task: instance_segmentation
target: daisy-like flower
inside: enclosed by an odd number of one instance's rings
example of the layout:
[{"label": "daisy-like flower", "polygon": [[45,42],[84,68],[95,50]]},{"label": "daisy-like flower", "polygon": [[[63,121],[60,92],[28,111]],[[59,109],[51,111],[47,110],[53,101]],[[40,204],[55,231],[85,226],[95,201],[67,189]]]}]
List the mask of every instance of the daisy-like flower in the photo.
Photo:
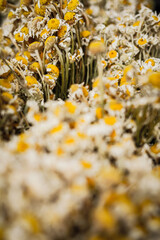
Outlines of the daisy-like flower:
[{"label": "daisy-like flower", "polygon": [[48,29],[53,30],[58,30],[60,25],[60,20],[56,18],[53,18],[49,20],[47,24]]},{"label": "daisy-like flower", "polygon": [[107,54],[108,58],[112,61],[113,61],[118,58],[118,52],[115,50],[110,50]]},{"label": "daisy-like flower", "polygon": [[38,2],[36,5],[35,3],[35,6],[34,10],[36,14],[41,16],[45,16],[46,9],[47,8],[43,5],[39,7]]},{"label": "daisy-like flower", "polygon": [[59,70],[57,66],[52,64],[48,64],[46,68],[47,72],[51,74],[53,74],[54,77],[58,78],[59,74]]},{"label": "daisy-like flower", "polygon": [[61,39],[65,37],[68,32],[70,28],[68,24],[66,22],[66,24],[61,26],[58,31],[57,35],[59,36],[57,37]]},{"label": "daisy-like flower", "polygon": [[26,76],[25,79],[27,86],[30,87],[37,86],[38,84],[38,82],[36,78],[32,76]]},{"label": "daisy-like flower", "polygon": [[14,35],[16,36],[14,36],[16,41],[19,42],[23,42],[24,40],[24,34],[23,34],[19,32]]},{"label": "daisy-like flower", "polygon": [[155,60],[152,58],[148,59],[144,62],[148,64],[150,64],[153,68],[155,65]]},{"label": "daisy-like flower", "polygon": [[73,11],[77,8],[80,3],[79,0],[70,0],[68,4],[67,3],[67,7],[69,11]]},{"label": "daisy-like flower", "polygon": [[68,22],[71,21],[75,20],[75,15],[77,15],[73,12],[66,12],[64,16],[64,20]]},{"label": "daisy-like flower", "polygon": [[48,37],[49,33],[49,31],[48,30],[44,28],[40,33],[40,37],[44,39],[46,39]]},{"label": "daisy-like flower", "polygon": [[30,70],[35,72],[40,71],[40,66],[39,62],[33,62],[29,67]]},{"label": "daisy-like flower", "polygon": [[147,35],[143,35],[138,39],[136,41],[137,45],[141,48],[145,48],[145,47],[148,43],[148,36]]}]

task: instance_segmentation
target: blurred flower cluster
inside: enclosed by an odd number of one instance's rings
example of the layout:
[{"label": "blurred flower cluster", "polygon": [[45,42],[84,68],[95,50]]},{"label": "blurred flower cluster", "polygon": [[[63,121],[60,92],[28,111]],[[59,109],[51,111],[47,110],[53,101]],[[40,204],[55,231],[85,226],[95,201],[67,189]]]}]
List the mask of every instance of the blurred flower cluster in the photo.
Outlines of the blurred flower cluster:
[{"label": "blurred flower cluster", "polygon": [[0,0],[0,11],[8,11],[8,17],[0,29],[0,162],[0,240],[34,239],[51,240],[108,240],[159,240],[160,236],[160,87],[160,16],[151,10],[152,1],[120,0],[91,0],[87,1],[73,0],[20,0],[20,6],[15,6],[4,0]]}]

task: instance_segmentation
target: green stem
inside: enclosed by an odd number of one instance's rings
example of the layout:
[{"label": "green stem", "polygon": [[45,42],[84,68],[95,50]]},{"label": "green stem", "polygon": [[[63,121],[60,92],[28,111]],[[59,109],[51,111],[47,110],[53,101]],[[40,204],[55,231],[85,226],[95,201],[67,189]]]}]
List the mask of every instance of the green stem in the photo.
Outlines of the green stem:
[{"label": "green stem", "polygon": [[64,64],[63,57],[61,52],[57,46],[56,44],[55,47],[57,51],[60,61],[61,67],[62,82],[62,85],[61,90],[62,94],[64,94],[65,88],[65,79]]}]

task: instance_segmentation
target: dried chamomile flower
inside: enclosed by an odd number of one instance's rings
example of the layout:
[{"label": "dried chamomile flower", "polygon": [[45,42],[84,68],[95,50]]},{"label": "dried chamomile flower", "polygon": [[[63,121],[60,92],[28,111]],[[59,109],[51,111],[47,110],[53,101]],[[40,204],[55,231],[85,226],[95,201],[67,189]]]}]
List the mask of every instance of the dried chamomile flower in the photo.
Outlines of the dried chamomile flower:
[{"label": "dried chamomile flower", "polygon": [[31,43],[28,48],[28,50],[30,53],[34,53],[36,50],[40,50],[42,47],[42,43],[37,41],[34,41],[36,42]]},{"label": "dried chamomile flower", "polygon": [[53,48],[54,44],[56,43],[57,39],[55,36],[51,36],[47,38],[45,42],[45,47],[46,51],[51,50],[49,49]]},{"label": "dried chamomile flower", "polygon": [[30,70],[36,72],[40,71],[41,68],[39,62],[33,62],[29,67]]},{"label": "dried chamomile flower", "polygon": [[60,25],[60,20],[55,18],[53,18],[49,20],[47,24],[48,28],[48,29],[53,30],[58,30],[58,29]]},{"label": "dried chamomile flower", "polygon": [[48,64],[46,68],[47,72],[51,74],[53,74],[54,77],[58,78],[59,74],[59,70],[57,66],[52,64]]},{"label": "dried chamomile flower", "polygon": [[39,7],[38,3],[37,3],[34,8],[34,10],[36,14],[41,16],[45,16],[46,8],[46,7],[42,5],[42,6]]},{"label": "dried chamomile flower", "polygon": [[32,76],[26,76],[25,79],[26,83],[28,87],[32,87],[38,85],[38,82],[36,78]]},{"label": "dried chamomile flower", "polygon": [[7,5],[7,0],[1,0],[0,3],[0,11],[2,11],[6,9]]},{"label": "dried chamomile flower", "polygon": [[80,3],[79,0],[70,0],[67,5],[67,7],[69,11],[73,11],[77,8]]}]

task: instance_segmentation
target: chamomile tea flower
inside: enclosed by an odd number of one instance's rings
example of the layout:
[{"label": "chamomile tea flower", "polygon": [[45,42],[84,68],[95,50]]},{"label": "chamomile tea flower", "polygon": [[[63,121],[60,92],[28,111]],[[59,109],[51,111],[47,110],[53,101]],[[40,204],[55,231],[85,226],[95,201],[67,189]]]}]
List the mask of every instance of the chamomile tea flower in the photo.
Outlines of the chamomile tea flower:
[{"label": "chamomile tea flower", "polygon": [[57,79],[59,75],[59,70],[57,66],[52,64],[48,64],[46,68],[46,69],[48,73],[53,74],[53,77],[54,75]]},{"label": "chamomile tea flower", "polygon": [[30,87],[38,85],[38,82],[36,78],[32,76],[26,76],[25,79],[28,87]]},{"label": "chamomile tea flower", "polygon": [[47,24],[48,28],[48,29],[53,30],[58,30],[58,29],[60,25],[60,20],[56,18],[53,18],[49,20]]},{"label": "chamomile tea flower", "polygon": [[19,32],[20,33],[16,33],[15,36],[15,40],[18,42],[23,42],[24,40],[24,35],[23,34]]},{"label": "chamomile tea flower", "polygon": [[73,12],[66,12],[64,16],[64,20],[67,21],[75,20],[75,15],[77,15]]},{"label": "chamomile tea flower", "polygon": [[58,35],[58,39],[59,37],[60,39],[65,37],[69,29],[69,25],[67,24],[63,25],[59,28],[57,35]]},{"label": "chamomile tea flower", "polygon": [[73,11],[77,8],[80,3],[79,0],[70,0],[67,5],[67,7],[69,11]]},{"label": "chamomile tea flower", "polygon": [[54,44],[56,43],[57,39],[55,36],[51,36],[47,38],[45,42],[45,47],[46,51],[47,51],[52,48],[53,48]]},{"label": "chamomile tea flower", "polygon": [[46,7],[42,5],[42,6],[39,7],[38,4],[39,3],[37,3],[34,8],[34,10],[36,14],[41,16],[45,16],[46,8]]},{"label": "chamomile tea flower", "polygon": [[40,65],[39,62],[33,62],[29,67],[30,70],[36,72],[40,71],[41,67],[40,69]]},{"label": "chamomile tea flower", "polygon": [[140,48],[144,48],[148,43],[148,40],[146,36],[142,37],[138,39],[137,40],[137,44]]},{"label": "chamomile tea flower", "polygon": [[118,58],[118,52],[116,50],[113,50],[109,51],[107,55],[108,55],[109,59],[113,61],[114,60]]},{"label": "chamomile tea flower", "polygon": [[28,62],[25,57],[21,56],[19,56],[19,55],[14,58],[16,59],[18,63],[23,63],[21,64],[27,65],[28,63]]},{"label": "chamomile tea flower", "polygon": [[48,30],[44,28],[40,33],[40,37],[43,37],[41,38],[46,39],[48,37],[49,33],[49,31]]}]

